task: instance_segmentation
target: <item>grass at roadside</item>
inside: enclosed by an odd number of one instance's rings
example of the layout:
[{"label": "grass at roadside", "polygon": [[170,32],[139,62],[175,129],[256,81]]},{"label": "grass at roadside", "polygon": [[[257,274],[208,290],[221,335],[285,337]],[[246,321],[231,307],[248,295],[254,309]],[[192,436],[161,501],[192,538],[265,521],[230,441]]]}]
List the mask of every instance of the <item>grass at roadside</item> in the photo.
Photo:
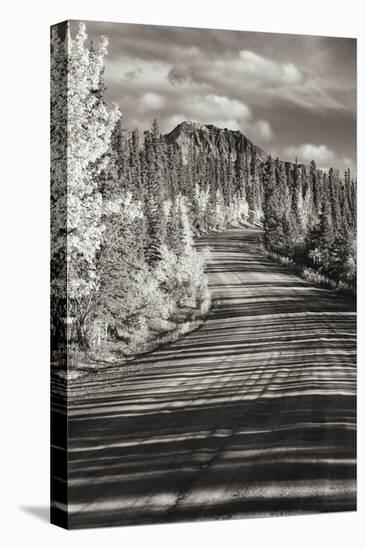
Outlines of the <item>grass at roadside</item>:
[{"label": "grass at roadside", "polygon": [[337,282],[323,275],[314,269],[309,268],[309,267],[297,264],[293,259],[267,250],[263,245],[259,245],[259,250],[268,258],[275,261],[281,265],[285,266],[288,270],[304,279],[307,282],[312,285],[317,287],[341,292],[351,296],[355,295],[355,289],[349,285],[341,281]]},{"label": "grass at roadside", "polygon": [[206,316],[211,306],[211,296],[206,286],[200,301],[199,308],[191,307],[187,304],[183,305],[170,316],[169,320],[163,321],[150,328],[142,334],[137,332],[133,337],[119,342],[104,341],[97,350],[84,350],[72,349],[68,351],[67,365],[60,365],[57,357],[53,357],[53,372],[60,378],[71,380],[93,373],[98,373],[112,367],[127,371],[129,365],[137,357],[173,343],[188,334],[198,329],[205,321]]}]

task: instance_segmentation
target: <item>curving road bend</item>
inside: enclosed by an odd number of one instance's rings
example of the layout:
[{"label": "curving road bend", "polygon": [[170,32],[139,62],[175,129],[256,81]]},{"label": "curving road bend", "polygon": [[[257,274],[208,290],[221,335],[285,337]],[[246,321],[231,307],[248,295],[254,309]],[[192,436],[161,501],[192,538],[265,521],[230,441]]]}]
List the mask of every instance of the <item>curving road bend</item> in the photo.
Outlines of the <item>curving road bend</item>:
[{"label": "curving road bend", "polygon": [[201,238],[199,245],[211,247],[211,257],[206,271],[215,303],[206,322],[201,328],[166,348],[136,360],[127,376],[118,371],[75,381],[70,388],[69,403],[69,527],[99,526],[340,511],[356,509],[356,324],[355,303],[329,290],[316,289],[257,252],[257,230],[237,229]]}]

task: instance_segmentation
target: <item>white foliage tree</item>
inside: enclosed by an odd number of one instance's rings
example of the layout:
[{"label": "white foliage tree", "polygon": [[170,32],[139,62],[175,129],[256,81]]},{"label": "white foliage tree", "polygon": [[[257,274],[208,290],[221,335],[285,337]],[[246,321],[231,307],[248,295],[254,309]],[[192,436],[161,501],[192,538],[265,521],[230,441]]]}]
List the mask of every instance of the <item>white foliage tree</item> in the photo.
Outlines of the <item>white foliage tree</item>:
[{"label": "white foliage tree", "polygon": [[195,186],[193,199],[194,205],[194,210],[196,213],[196,222],[198,233],[201,233],[207,229],[207,213],[209,202],[210,195],[210,191],[209,186],[203,187],[197,184]]},{"label": "white foliage tree", "polygon": [[245,197],[243,197],[240,193],[236,193],[233,198],[231,204],[227,207],[227,211],[228,223],[236,225],[240,224],[242,222],[247,221],[248,216],[249,212],[249,207]]},{"label": "white foliage tree", "polygon": [[178,207],[178,211],[179,221],[181,229],[181,239],[183,246],[183,253],[189,254],[192,248],[193,244],[193,238],[191,226],[189,219],[189,217],[186,197],[179,195],[177,199]]},{"label": "white foliage tree", "polygon": [[220,189],[217,189],[215,199],[215,210],[214,214],[215,224],[215,228],[219,229],[223,229],[225,226],[225,221],[226,223],[225,216],[225,206],[224,199],[222,193]]},{"label": "white foliage tree", "polygon": [[[80,24],[75,39],[68,32],[63,42],[55,29],[52,36],[51,83],[51,205],[53,210],[52,225],[53,244],[52,249],[54,266],[66,260],[67,276],[68,315],[73,321],[78,331],[82,332],[83,321],[90,305],[91,296],[99,284],[96,269],[96,256],[100,247],[104,228],[102,221],[102,197],[98,188],[98,176],[103,168],[102,158],[109,146],[113,129],[120,115],[117,105],[110,110],[103,101],[101,90],[105,56],[107,52],[107,39],[103,38],[95,47],[91,48],[86,45],[87,34],[84,24]],[[63,285],[58,276],[62,272],[55,267],[53,275],[53,289],[56,294]],[[66,258],[63,257],[65,238],[65,231],[67,236]]]}]

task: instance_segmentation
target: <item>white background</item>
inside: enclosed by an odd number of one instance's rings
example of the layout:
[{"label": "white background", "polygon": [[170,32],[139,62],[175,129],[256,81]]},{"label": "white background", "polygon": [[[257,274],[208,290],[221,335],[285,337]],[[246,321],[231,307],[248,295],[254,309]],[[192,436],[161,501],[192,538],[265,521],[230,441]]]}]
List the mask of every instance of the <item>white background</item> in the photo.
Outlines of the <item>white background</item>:
[{"label": "white background", "polygon": [[[2,4],[1,47],[1,179],[0,189],[1,283],[0,319],[1,323],[0,373],[1,435],[0,535],[3,548],[89,548],[156,548],[163,549],[228,548],[335,549],[362,548],[361,535],[366,539],[365,516],[365,377],[363,369],[365,330],[363,276],[364,251],[365,163],[363,153],[365,149],[365,21],[361,1],[296,0],[246,1],[223,0],[219,2],[138,0],[128,2],[105,0],[73,0],[29,1],[10,0]],[[359,413],[359,512],[298,517],[90,530],[67,532],[48,524],[47,515],[49,488],[49,343],[48,335],[49,257],[49,159],[49,25],[67,19],[89,19],[144,23],[357,37],[359,57],[359,149],[358,153],[360,274],[359,279]]]}]

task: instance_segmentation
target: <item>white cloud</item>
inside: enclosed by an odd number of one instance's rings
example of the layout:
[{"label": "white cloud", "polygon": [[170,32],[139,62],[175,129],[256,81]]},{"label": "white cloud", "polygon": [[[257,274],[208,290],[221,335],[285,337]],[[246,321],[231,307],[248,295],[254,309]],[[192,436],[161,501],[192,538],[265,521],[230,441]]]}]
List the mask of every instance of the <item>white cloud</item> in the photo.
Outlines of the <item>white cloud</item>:
[{"label": "white cloud", "polygon": [[206,95],[193,97],[189,104],[186,106],[187,110],[199,119],[205,122],[209,122],[213,119],[229,118],[240,119],[247,119],[251,117],[250,109],[243,103],[235,99],[230,99],[225,96],[220,96],[213,94]]},{"label": "white cloud", "polygon": [[163,131],[169,131],[182,121],[189,120],[205,124],[213,124],[221,128],[228,128],[234,130],[243,130],[252,121],[252,114],[249,108],[241,101],[223,96],[212,94],[206,95],[195,95],[188,101],[184,96],[177,101],[177,112],[168,117],[164,122],[162,127]]},{"label": "white cloud", "polygon": [[293,160],[297,157],[299,162],[309,163],[313,160],[318,165],[326,165],[335,161],[335,153],[324,144],[319,145],[311,144],[303,144],[296,147],[289,147],[285,150],[285,154],[289,160]]},{"label": "white cloud", "polygon": [[344,157],[341,162],[339,168],[343,171],[350,169],[351,173],[351,177],[356,178],[357,178],[357,165],[356,160],[349,157]]},{"label": "white cloud", "polygon": [[253,125],[252,129],[255,136],[264,141],[268,141],[272,139],[273,135],[273,132],[271,126],[269,122],[265,120],[259,120]]},{"label": "white cloud", "polygon": [[105,73],[105,77],[107,82],[113,85],[119,85],[126,91],[158,91],[163,90],[167,91],[171,86],[166,77],[168,71],[171,65],[161,61],[148,61],[140,59],[132,58],[126,56],[122,56],[117,59],[112,59],[106,58]]},{"label": "white cloud", "polygon": [[222,95],[226,95],[230,97],[238,97],[245,94],[245,98],[257,99],[261,98],[267,102],[271,99],[276,98],[280,91],[296,89],[300,90],[305,81],[305,76],[302,70],[293,63],[280,63],[259,55],[253,51],[243,50],[235,55],[213,59],[203,59],[192,60],[190,66],[185,68],[178,66],[172,68],[171,74],[177,74],[180,79],[189,82],[193,82],[197,85],[211,90],[216,89],[220,90]]},{"label": "white cloud", "polygon": [[252,51],[244,50],[239,53],[239,56],[241,61],[239,68],[243,74],[249,75],[254,75],[263,81],[274,81],[277,83],[299,83],[302,79],[302,75],[300,71],[293,63],[281,64],[259,55]]},{"label": "white cloud", "polygon": [[245,98],[246,104],[267,106],[286,101],[300,107],[314,111],[337,110],[349,110],[354,104],[354,84],[338,74],[330,76],[324,68],[312,71],[310,67],[289,61],[281,62],[262,56],[251,50],[242,50],[235,54],[214,58],[204,58],[198,53],[191,56],[189,64],[179,63],[171,66],[166,75],[166,80],[172,88],[182,87],[187,89],[196,88],[205,89],[207,94],[211,90],[219,90],[221,95],[240,98],[241,93]]},{"label": "white cloud", "polygon": [[288,63],[288,64],[283,65],[282,69],[283,73],[284,80],[285,80],[290,83],[297,83],[301,82],[302,78],[302,75],[298,68],[292,63]]},{"label": "white cloud", "polygon": [[141,102],[144,108],[154,110],[158,110],[164,107],[165,103],[165,102],[164,98],[160,95],[156,93],[147,93],[142,96]]},{"label": "white cloud", "polygon": [[297,147],[288,147],[284,152],[284,157],[286,160],[293,161],[297,158],[298,162],[308,164],[312,161],[315,161],[318,169],[327,172],[330,167],[338,169],[342,175],[346,169],[350,168],[352,177],[355,177],[357,171],[355,162],[352,158],[339,156],[331,149],[325,145],[303,144]]}]

